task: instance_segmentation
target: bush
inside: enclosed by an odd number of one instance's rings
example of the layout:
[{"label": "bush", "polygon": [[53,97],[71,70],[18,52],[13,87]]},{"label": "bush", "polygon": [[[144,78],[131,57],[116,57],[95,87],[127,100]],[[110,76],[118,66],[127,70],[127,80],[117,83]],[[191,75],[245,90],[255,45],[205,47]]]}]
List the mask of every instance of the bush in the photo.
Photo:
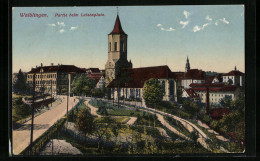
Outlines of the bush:
[{"label": "bush", "polygon": [[26,104],[23,102],[21,97],[17,98],[19,99],[14,99],[13,102],[13,109],[12,113],[13,121],[15,122],[24,118],[29,117],[27,116],[31,115],[31,110],[30,106]]}]

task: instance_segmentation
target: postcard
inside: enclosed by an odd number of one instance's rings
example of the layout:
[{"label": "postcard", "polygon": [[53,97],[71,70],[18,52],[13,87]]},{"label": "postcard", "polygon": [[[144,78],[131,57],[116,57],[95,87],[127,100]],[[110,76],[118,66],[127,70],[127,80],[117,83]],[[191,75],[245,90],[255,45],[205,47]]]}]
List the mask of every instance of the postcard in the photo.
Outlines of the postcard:
[{"label": "postcard", "polygon": [[153,6],[106,6],[42,7],[12,7],[12,134],[10,140],[10,156],[100,156],[174,155],[190,154],[203,155],[236,153],[243,156],[246,148],[245,119],[245,18],[244,5],[157,5]]}]

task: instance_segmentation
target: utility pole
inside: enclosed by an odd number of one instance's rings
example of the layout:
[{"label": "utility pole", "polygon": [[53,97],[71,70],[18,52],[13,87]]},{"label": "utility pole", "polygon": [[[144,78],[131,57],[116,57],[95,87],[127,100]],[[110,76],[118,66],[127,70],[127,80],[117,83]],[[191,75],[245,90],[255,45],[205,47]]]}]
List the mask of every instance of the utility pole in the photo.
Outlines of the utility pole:
[{"label": "utility pole", "polygon": [[31,107],[32,118],[31,121],[31,130],[30,145],[30,149],[32,155],[33,153],[33,135],[34,121],[34,107],[35,109],[34,105],[35,93],[35,75],[36,75],[34,72],[33,77],[33,97]]}]

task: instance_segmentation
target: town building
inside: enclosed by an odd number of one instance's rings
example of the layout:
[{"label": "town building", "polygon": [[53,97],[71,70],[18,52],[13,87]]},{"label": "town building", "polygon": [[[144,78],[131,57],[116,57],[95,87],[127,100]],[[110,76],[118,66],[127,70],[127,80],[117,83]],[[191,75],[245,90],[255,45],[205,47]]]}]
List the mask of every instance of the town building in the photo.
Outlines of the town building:
[{"label": "town building", "polygon": [[33,77],[35,74],[35,91],[38,92],[51,93],[51,91],[53,95],[57,95],[66,93],[68,89],[70,90],[73,79],[78,75],[79,75],[86,72],[85,71],[73,65],[55,65],[51,64],[51,66],[43,66],[41,63],[41,66],[34,68],[30,69],[32,70],[27,73],[27,83],[31,86],[33,86]]},{"label": "town building", "polygon": [[96,88],[103,89],[105,86],[105,74],[101,73],[91,73],[87,75],[88,77],[89,78],[94,80],[96,84]]},{"label": "town building", "polygon": [[191,88],[183,90],[183,97],[190,98],[196,101],[199,101],[203,103],[206,103],[206,97],[207,91],[208,89],[209,100],[209,104],[212,105],[219,105],[220,101],[224,98],[226,97],[230,97],[232,100],[236,100],[240,95],[240,89],[235,85],[227,85],[224,83],[203,84],[199,83],[193,83],[189,85]]},{"label": "town building", "polygon": [[187,69],[187,70],[184,74],[184,76],[182,80],[182,85],[184,89],[186,89],[190,88],[190,86],[189,88],[190,84],[195,83],[205,83],[206,76],[204,71],[196,69]]},{"label": "town building", "polygon": [[127,39],[128,35],[123,31],[120,20],[118,14],[115,22],[114,27],[112,31],[108,36],[108,57],[107,61],[105,65],[105,78],[106,86],[114,79],[115,79],[118,74],[119,71],[124,68],[132,68],[132,64],[130,59],[130,61],[127,60]]},{"label": "town building", "polygon": [[243,73],[236,69],[236,66],[235,69],[223,75],[223,82],[231,82],[232,85],[238,85],[242,87],[244,86],[244,73]]},{"label": "town building", "polygon": [[164,65],[166,66],[156,66],[150,67],[136,68],[132,68],[124,69],[122,73],[126,73],[124,78],[120,77],[117,78],[112,80],[112,81],[108,86],[111,90],[111,97],[115,99],[121,98],[134,99],[132,98],[138,99],[142,99],[143,97],[143,88],[145,84],[145,82],[152,78],[155,78],[159,80],[161,85],[162,85],[163,93],[164,93],[163,100],[168,101],[177,101],[176,79],[176,75],[170,70],[168,66]]}]

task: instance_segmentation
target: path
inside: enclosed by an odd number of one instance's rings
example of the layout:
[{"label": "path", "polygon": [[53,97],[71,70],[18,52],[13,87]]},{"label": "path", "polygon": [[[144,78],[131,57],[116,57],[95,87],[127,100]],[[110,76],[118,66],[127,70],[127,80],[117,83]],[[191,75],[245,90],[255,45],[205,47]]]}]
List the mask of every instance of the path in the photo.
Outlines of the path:
[{"label": "path", "polygon": [[[66,114],[67,110],[67,98],[65,95],[64,97],[62,97],[63,101],[62,103],[55,107],[38,116],[34,118],[34,122],[33,141],[34,141],[39,137],[53,125],[61,118]],[[19,128],[14,130],[13,131],[13,154],[16,155],[20,154],[30,143],[31,121],[31,120],[26,122]],[[69,102],[69,106],[68,110],[70,110],[78,103],[77,99],[74,103],[74,97],[70,97]]]},{"label": "path", "polygon": [[210,128],[209,126],[204,123],[202,123],[199,119],[197,122],[199,126],[203,127],[204,128],[210,133],[212,133],[216,135],[216,138],[220,140],[225,142],[230,141],[230,140],[222,136],[217,132],[211,129]]},{"label": "path", "polygon": [[126,124],[131,125],[133,125],[137,119],[137,117],[130,117],[130,119],[127,123],[126,121]]},{"label": "path", "polygon": [[84,102],[85,104],[85,105],[89,107],[91,110],[91,114],[98,117],[98,118],[103,117],[101,115],[97,114],[97,112],[98,108],[95,107],[90,104],[89,103],[90,99],[88,99]]}]

